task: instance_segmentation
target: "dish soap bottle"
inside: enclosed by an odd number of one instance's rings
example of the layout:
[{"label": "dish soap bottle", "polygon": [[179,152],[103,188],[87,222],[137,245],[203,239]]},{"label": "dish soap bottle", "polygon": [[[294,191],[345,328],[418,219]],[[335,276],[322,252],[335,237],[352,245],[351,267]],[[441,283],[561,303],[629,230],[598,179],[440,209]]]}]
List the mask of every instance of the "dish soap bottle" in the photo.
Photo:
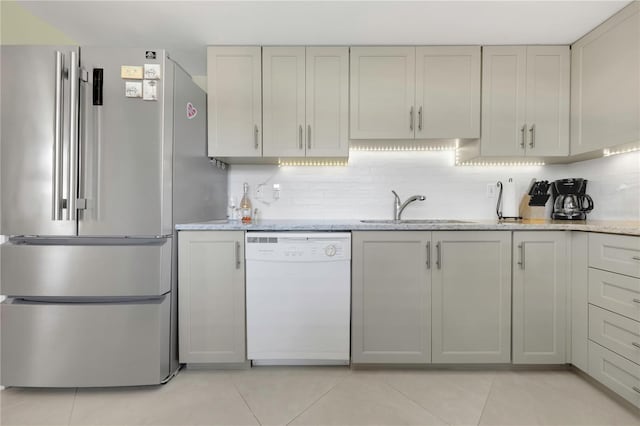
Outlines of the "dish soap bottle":
[{"label": "dish soap bottle", "polygon": [[241,221],[246,224],[251,223],[252,219],[252,205],[248,195],[249,187],[248,183],[245,182],[243,185],[243,196],[240,202],[240,207],[239,205],[241,216]]}]

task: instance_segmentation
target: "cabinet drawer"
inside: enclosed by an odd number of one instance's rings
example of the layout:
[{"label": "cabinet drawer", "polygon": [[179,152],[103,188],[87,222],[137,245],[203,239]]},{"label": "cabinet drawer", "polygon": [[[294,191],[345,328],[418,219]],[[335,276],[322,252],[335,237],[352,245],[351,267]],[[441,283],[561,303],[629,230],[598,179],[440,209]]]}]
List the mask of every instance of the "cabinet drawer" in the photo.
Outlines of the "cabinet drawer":
[{"label": "cabinet drawer", "polygon": [[640,323],[590,304],[589,309],[589,338],[603,346],[632,361],[640,364]]},{"label": "cabinet drawer", "polygon": [[589,374],[593,377],[636,406],[640,407],[640,366],[622,357],[595,343],[590,341],[589,344]]},{"label": "cabinet drawer", "polygon": [[589,235],[589,266],[600,269],[636,277],[640,277],[640,237],[619,235],[601,234],[594,233]]},{"label": "cabinet drawer", "polygon": [[589,303],[593,304],[640,322],[640,279],[589,268],[588,274],[589,290]]}]

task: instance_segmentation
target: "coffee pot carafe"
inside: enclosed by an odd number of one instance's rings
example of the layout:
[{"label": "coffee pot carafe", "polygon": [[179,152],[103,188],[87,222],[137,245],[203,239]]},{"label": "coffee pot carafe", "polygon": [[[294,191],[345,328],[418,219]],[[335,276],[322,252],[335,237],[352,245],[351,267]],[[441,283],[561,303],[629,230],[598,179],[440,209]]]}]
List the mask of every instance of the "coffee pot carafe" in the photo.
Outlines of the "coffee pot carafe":
[{"label": "coffee pot carafe", "polygon": [[587,214],[593,209],[594,205],[592,198],[586,194],[586,188],[587,180],[576,178],[565,179],[554,181],[552,188],[552,192],[554,199],[552,217],[553,219],[568,220],[585,220]]}]

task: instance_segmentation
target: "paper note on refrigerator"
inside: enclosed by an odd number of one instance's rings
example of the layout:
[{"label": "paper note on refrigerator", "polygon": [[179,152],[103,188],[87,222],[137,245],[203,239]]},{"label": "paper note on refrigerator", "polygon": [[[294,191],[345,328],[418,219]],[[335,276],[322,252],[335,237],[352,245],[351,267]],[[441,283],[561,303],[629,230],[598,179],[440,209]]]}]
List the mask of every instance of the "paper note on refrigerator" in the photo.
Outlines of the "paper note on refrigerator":
[{"label": "paper note on refrigerator", "polygon": [[145,79],[143,82],[143,100],[157,101],[158,96],[158,82],[155,80],[149,80]]}]

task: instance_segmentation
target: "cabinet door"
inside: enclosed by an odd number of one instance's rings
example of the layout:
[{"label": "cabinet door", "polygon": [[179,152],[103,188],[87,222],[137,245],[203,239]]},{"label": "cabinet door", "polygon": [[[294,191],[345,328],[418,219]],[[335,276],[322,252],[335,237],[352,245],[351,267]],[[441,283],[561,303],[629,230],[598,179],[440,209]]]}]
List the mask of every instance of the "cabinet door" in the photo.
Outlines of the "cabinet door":
[{"label": "cabinet door", "polygon": [[481,154],[485,156],[523,156],[525,152],[525,135],[526,131],[525,114],[526,68],[526,46],[492,46],[483,48],[482,95],[482,129]]},{"label": "cabinet door", "polygon": [[574,155],[640,140],[640,1],[632,3],[574,44],[571,55],[571,154]]},{"label": "cabinet door", "polygon": [[349,148],[348,123],[349,52],[348,47],[306,47],[306,156],[311,157],[347,157]]},{"label": "cabinet door", "polygon": [[263,47],[263,78],[264,92],[263,116],[264,132],[263,141],[264,145],[263,152],[264,157],[279,157],[283,156],[296,157],[305,156],[305,47]]},{"label": "cabinet door", "polygon": [[352,47],[350,58],[351,63],[350,70],[351,75],[350,92],[350,139],[413,139],[416,112],[414,107],[415,87],[415,47],[407,47],[397,46],[395,47]]},{"label": "cabinet door", "polygon": [[208,118],[208,155],[212,157],[258,157],[262,155],[262,103],[261,70],[261,48],[257,46],[242,47],[236,46],[209,46],[207,50]]},{"label": "cabinet door", "polygon": [[242,231],[180,231],[179,235],[178,248],[179,261],[178,266],[179,336],[179,359],[181,363],[237,363],[246,361],[245,338],[245,295],[244,272],[244,240]]},{"label": "cabinet door", "polygon": [[526,66],[527,70],[527,105],[526,109],[527,137],[526,156],[567,156],[569,152],[569,129],[570,51],[568,46],[529,46],[527,50]]},{"label": "cabinet door", "polygon": [[353,232],[352,243],[352,359],[353,363],[430,363],[431,350],[430,321],[430,276],[427,246],[430,242],[430,232],[377,232]]},{"label": "cabinet door", "polygon": [[417,119],[415,134],[417,138],[480,138],[480,105],[481,53],[480,46],[437,46],[433,47],[416,47],[416,97]]},{"label": "cabinet door", "polygon": [[513,232],[513,364],[563,364],[566,360],[566,283],[568,279],[566,237],[565,232],[543,231],[539,232]]},{"label": "cabinet door", "polygon": [[435,244],[436,264],[432,272],[432,359],[434,363],[503,363],[510,362],[511,345],[510,337],[511,331],[511,233],[499,231],[444,231],[432,233]]}]

